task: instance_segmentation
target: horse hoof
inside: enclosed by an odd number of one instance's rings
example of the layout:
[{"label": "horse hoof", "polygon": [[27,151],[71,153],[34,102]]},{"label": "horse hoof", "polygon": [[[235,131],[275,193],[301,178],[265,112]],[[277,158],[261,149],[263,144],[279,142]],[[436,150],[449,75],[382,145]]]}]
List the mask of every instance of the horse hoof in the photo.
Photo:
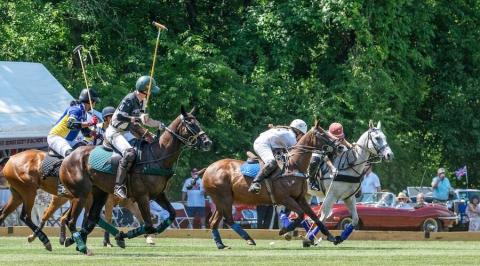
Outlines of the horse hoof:
[{"label": "horse hoof", "polygon": [[103,246],[105,247],[109,247],[110,248],[114,246],[108,241],[103,241]]},{"label": "horse hoof", "polygon": [[66,240],[65,237],[60,237],[59,240],[60,245],[63,245],[61,246],[65,245]]},{"label": "horse hoof", "polygon": [[145,239],[147,244],[151,245],[155,245],[155,243],[153,237],[149,236],[148,235]]},{"label": "horse hoof", "polygon": [[289,233],[285,234],[283,236],[286,241],[291,241],[292,239],[292,235]]},{"label": "horse hoof", "polygon": [[87,256],[92,256],[95,254],[89,249],[88,248],[85,254]]},{"label": "horse hoof", "polygon": [[27,241],[30,243],[34,241],[36,237],[36,236],[32,234],[33,235],[28,236]]},{"label": "horse hoof", "polygon": [[281,228],[279,232],[280,237],[281,236],[286,234],[287,233],[289,232],[285,229],[287,228]]},{"label": "horse hoof", "polygon": [[253,239],[249,239],[246,241],[248,245],[254,245],[255,247],[256,244],[254,240]]},{"label": "horse hoof", "polygon": [[303,244],[302,242],[304,248],[308,248],[314,244],[312,239],[312,241],[310,240],[303,240]]},{"label": "horse hoof", "polygon": [[70,238],[65,239],[63,244],[65,247],[69,247],[71,245],[75,243],[75,242],[72,238],[68,237]]},{"label": "horse hoof", "polygon": [[222,250],[223,249],[232,249],[228,246],[227,246],[222,243],[218,244],[217,243],[217,248]]},{"label": "horse hoof", "polygon": [[50,242],[46,242],[48,243],[44,244],[46,250],[51,251],[52,251],[52,246]]},{"label": "horse hoof", "polygon": [[121,232],[120,234],[118,234],[115,238],[117,246],[118,246],[123,249],[125,249],[126,245],[125,246],[125,241],[123,236]]}]

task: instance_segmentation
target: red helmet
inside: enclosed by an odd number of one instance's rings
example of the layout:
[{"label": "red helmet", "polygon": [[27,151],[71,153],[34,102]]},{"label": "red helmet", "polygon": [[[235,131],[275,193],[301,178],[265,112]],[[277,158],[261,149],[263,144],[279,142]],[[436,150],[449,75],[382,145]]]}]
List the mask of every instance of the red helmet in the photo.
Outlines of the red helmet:
[{"label": "red helmet", "polygon": [[336,122],[333,122],[329,127],[329,132],[334,136],[340,139],[343,139],[345,136],[343,131],[343,127],[340,123]]}]

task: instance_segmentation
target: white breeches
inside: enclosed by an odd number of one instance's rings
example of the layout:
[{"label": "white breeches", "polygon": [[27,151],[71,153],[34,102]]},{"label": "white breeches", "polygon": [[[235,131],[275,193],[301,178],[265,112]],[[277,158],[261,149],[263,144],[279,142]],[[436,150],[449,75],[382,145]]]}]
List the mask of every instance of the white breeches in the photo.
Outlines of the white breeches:
[{"label": "white breeches", "polygon": [[107,141],[120,152],[121,152],[122,156],[126,150],[132,148],[132,147],[125,137],[125,135],[129,133],[128,131],[117,131],[114,127],[110,126],[109,126],[106,131],[105,136]]},{"label": "white breeches", "polygon": [[76,141],[72,141],[70,142],[63,138],[57,135],[52,135],[52,134],[47,136],[47,142],[49,147],[57,153],[63,157],[65,157],[66,151],[71,150],[74,145]]}]

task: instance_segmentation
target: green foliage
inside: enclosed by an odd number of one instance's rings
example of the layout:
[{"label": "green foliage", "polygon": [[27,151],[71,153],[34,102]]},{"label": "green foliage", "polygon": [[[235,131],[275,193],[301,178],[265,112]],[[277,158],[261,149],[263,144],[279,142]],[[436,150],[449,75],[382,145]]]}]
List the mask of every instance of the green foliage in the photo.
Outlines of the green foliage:
[{"label": "green foliage", "polygon": [[294,118],[301,118],[312,124],[317,117],[325,128],[333,121],[343,122],[348,138],[353,141],[367,129],[368,119],[381,120],[396,156],[395,162],[377,166],[384,187],[397,191],[411,185],[429,184],[437,167],[444,166],[451,171],[467,163],[471,181],[478,185],[476,174],[480,169],[476,159],[480,154],[480,121],[476,113],[480,106],[478,95],[480,53],[478,47],[480,34],[477,28],[480,18],[480,5],[475,1],[460,0],[448,1],[423,1],[401,0],[395,1],[351,0],[301,1],[185,1],[147,0],[37,1],[20,0],[0,2],[0,56],[1,60],[36,61],[45,64],[72,94],[76,95],[84,86],[81,70],[72,52],[75,46],[82,44],[90,50],[94,61],[87,66],[89,81],[103,96],[102,106],[116,105],[127,92],[132,90],[137,77],[150,72],[157,31],[149,24],[153,19],[163,23],[170,29],[162,34],[155,76],[161,88],[160,96],[153,97],[149,106],[151,115],[164,121],[170,121],[179,113],[180,105],[200,108],[199,119],[214,142],[214,151],[204,154],[194,151],[183,154],[171,190],[177,198],[179,188],[190,167],[205,167],[217,159],[225,157],[244,158],[244,151],[251,149],[252,141],[269,123],[286,124]]}]

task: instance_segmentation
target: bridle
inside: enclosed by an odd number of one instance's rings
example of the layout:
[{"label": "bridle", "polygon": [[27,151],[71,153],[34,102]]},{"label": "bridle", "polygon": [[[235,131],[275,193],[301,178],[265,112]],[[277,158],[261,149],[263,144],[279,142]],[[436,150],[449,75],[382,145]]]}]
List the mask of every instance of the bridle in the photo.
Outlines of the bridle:
[{"label": "bridle", "polygon": [[[148,164],[161,161],[170,157],[179,152],[181,155],[186,148],[192,148],[196,149],[198,145],[199,138],[204,135],[206,135],[206,133],[198,127],[196,131],[192,125],[193,123],[186,120],[182,113],[180,116],[181,123],[187,130],[191,134],[187,137],[184,137],[174,131],[167,126],[165,129],[167,131],[183,143],[186,147],[182,148],[180,151],[176,151],[161,157],[152,160],[146,161],[141,161],[137,163],[137,165],[144,164]],[[152,155],[153,153],[152,146],[150,146],[149,150]],[[159,134],[157,134],[157,139],[154,141],[158,141]],[[177,163],[178,166],[178,160]]]},{"label": "bridle", "polygon": [[199,128],[198,129],[194,129],[192,125],[193,125],[193,123],[186,120],[183,114],[182,115],[181,113],[180,118],[182,124],[187,130],[190,134],[188,137],[184,137],[177,133],[173,130],[168,127],[165,128],[166,130],[188,147],[193,148],[197,148],[199,139],[202,136],[206,134],[204,131]]}]

